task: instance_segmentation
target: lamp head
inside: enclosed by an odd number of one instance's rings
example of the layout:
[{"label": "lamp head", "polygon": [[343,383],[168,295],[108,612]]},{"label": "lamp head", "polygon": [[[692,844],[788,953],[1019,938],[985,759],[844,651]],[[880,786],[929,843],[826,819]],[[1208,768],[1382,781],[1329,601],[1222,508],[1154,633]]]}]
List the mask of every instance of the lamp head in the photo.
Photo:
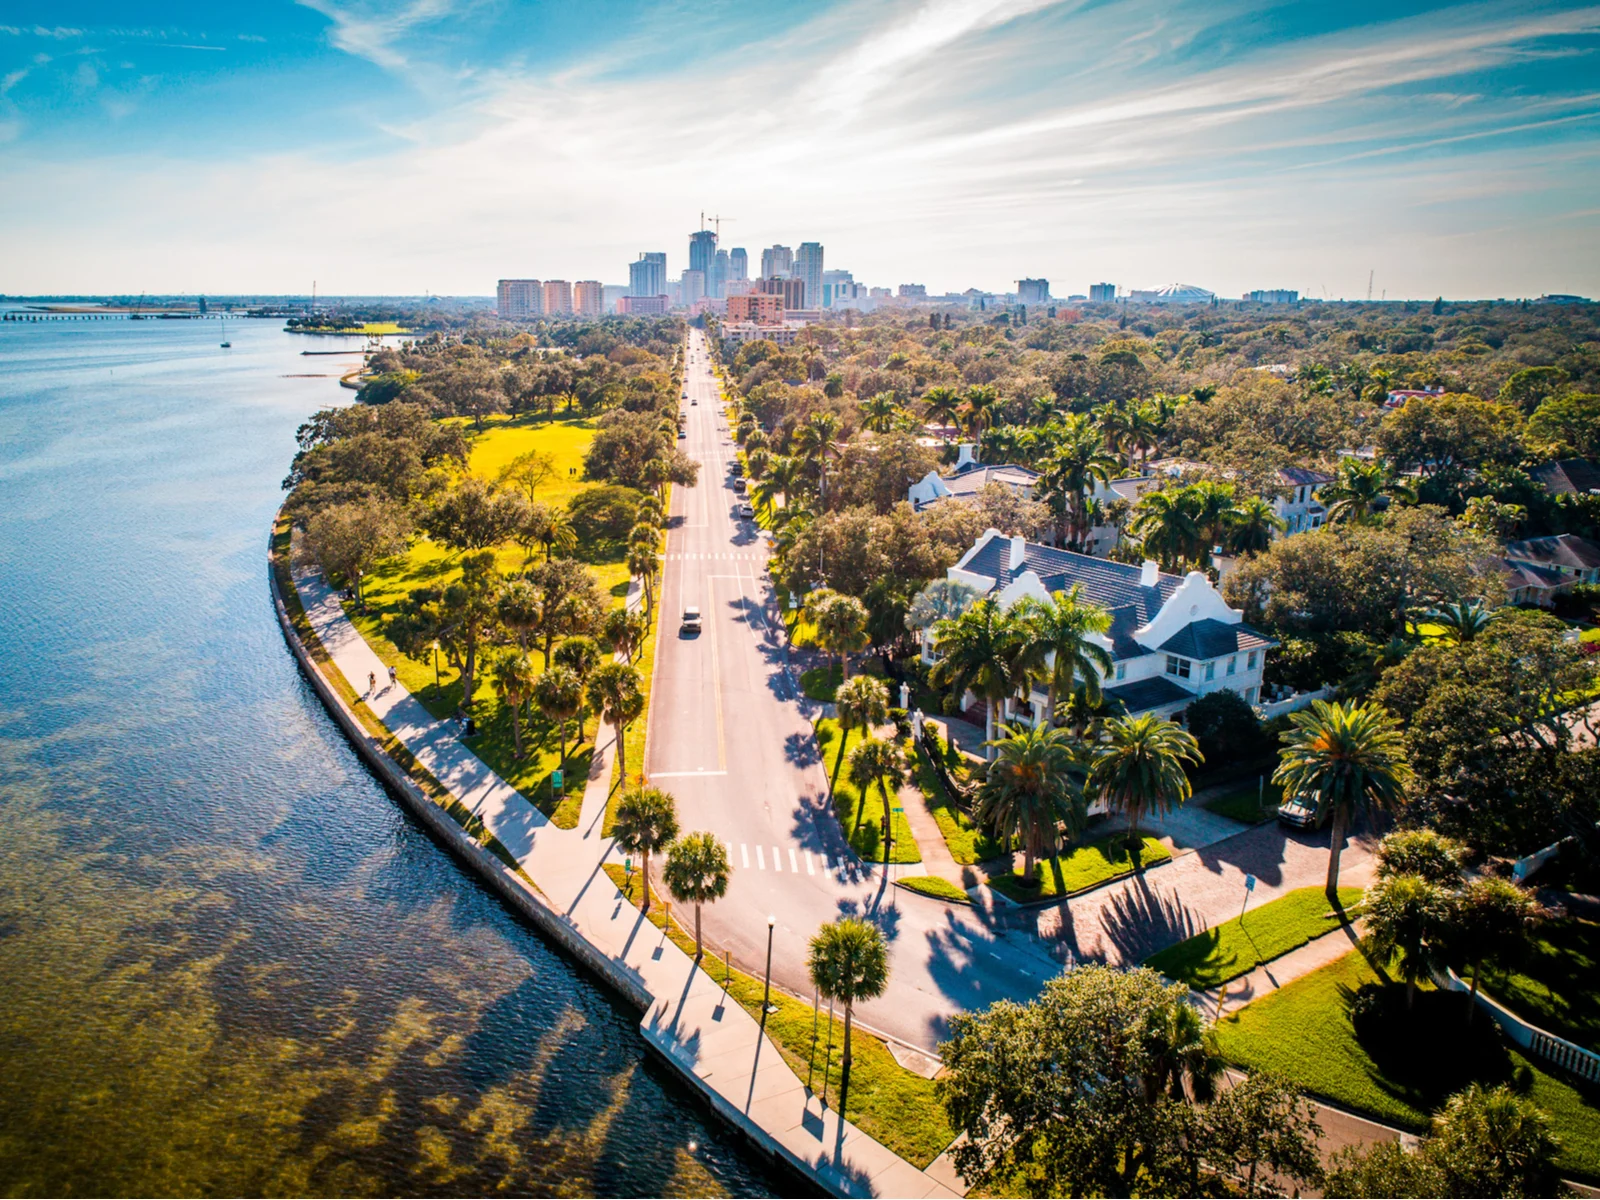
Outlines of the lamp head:
[{"label": "lamp head", "polygon": [[775,928],[776,920],[775,915],[769,915],[767,923],[770,929]]}]

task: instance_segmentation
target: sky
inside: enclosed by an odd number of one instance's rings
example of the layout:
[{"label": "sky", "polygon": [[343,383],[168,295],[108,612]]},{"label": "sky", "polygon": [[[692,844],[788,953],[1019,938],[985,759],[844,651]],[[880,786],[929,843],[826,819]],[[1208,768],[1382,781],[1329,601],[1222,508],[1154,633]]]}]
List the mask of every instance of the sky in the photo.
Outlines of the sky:
[{"label": "sky", "polygon": [[241,4],[6,0],[0,7],[0,293],[305,293],[487,295],[501,276],[626,281],[629,260],[662,249],[675,276],[703,213],[720,215],[725,248],[823,242],[826,264],[871,285],[1009,290],[1020,277],[1046,277],[1059,297],[1104,280],[1132,289],[1185,281],[1231,296],[1277,286],[1337,298],[1373,298],[1514,297],[1565,291],[1600,297],[1600,8],[1572,4],[1226,0],[693,0],[523,0],[310,0]]}]

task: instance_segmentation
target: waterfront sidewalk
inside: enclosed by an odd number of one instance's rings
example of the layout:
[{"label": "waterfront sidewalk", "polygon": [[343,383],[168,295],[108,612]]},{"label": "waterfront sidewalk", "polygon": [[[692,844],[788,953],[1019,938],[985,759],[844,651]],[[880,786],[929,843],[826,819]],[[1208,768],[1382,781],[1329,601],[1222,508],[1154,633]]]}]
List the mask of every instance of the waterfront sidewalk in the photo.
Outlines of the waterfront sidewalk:
[{"label": "waterfront sidewalk", "polygon": [[653,1000],[641,1024],[641,1034],[684,1074],[698,1083],[715,1109],[766,1149],[792,1162],[828,1191],[845,1196],[952,1196],[956,1193],[899,1157],[828,1108],[794,1075],[758,1022],[620,894],[601,867],[614,850],[601,831],[616,732],[607,727],[599,735],[577,830],[560,831],[458,740],[453,723],[434,720],[402,686],[387,684],[387,669],[345,616],[337,595],[316,572],[296,572],[294,582],[309,620],[332,660],[359,694],[371,673],[382,682],[361,699],[429,771],[475,812],[522,864],[560,918],[609,960],[620,977],[640,986]]}]

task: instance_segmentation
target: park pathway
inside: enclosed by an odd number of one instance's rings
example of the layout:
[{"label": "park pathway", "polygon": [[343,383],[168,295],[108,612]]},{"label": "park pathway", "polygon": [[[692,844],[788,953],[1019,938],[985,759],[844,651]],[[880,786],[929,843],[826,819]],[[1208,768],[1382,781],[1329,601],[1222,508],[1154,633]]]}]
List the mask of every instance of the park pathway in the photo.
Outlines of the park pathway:
[{"label": "park pathway", "polygon": [[846,1196],[952,1196],[956,1193],[872,1139],[814,1096],[789,1068],[759,1023],[621,895],[601,868],[614,849],[601,832],[616,732],[607,725],[600,730],[577,829],[561,831],[459,741],[454,722],[435,720],[400,684],[389,685],[386,667],[345,616],[337,595],[317,572],[297,571],[293,579],[308,619],[334,663],[371,710],[437,779],[453,792],[517,858],[559,916],[654,999],[641,1022],[641,1034],[686,1075],[698,1081],[714,1109],[761,1144],[789,1159],[830,1192]]}]

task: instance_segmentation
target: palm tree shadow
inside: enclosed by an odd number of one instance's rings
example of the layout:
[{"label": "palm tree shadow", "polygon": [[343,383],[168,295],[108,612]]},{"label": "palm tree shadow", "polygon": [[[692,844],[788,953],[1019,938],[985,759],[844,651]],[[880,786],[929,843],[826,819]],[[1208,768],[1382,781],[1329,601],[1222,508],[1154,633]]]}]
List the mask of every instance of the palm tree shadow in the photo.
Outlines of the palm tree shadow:
[{"label": "palm tree shadow", "polygon": [[1123,962],[1138,962],[1158,950],[1194,935],[1203,929],[1203,920],[1176,896],[1165,897],[1149,889],[1141,876],[1134,876],[1135,884],[1116,895],[1100,915],[1106,940],[1119,951]]}]

